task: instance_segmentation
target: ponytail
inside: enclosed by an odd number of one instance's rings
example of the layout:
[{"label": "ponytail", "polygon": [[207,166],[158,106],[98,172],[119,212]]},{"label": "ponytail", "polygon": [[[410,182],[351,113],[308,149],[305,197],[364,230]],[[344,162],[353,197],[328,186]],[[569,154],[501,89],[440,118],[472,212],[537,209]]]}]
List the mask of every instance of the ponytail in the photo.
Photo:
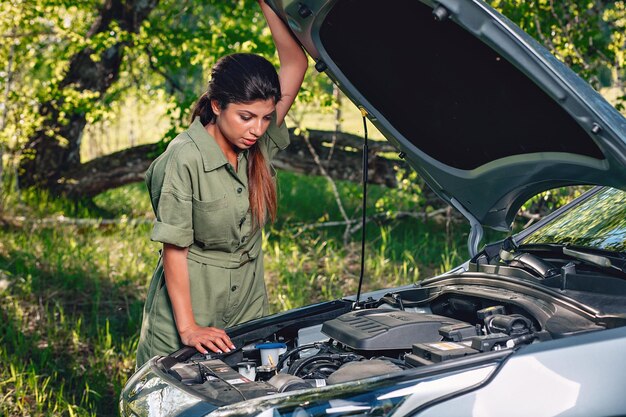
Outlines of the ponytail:
[{"label": "ponytail", "polygon": [[194,106],[192,111],[191,120],[192,123],[196,117],[200,117],[200,120],[203,126],[205,126],[210,123],[214,121],[216,117],[211,107],[211,100],[209,96],[210,92],[208,91],[202,94]]},{"label": "ponytail", "polygon": [[275,182],[270,173],[268,165],[264,156],[257,143],[248,150],[248,172],[249,194],[250,208],[254,226],[262,227],[268,219],[273,223],[276,219],[277,209],[277,195]]}]

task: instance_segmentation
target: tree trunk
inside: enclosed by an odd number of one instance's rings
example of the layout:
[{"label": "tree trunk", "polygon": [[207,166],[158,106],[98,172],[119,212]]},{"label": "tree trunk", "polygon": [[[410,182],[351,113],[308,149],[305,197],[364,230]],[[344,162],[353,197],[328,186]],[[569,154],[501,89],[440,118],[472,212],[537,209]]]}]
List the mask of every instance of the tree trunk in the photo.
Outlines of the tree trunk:
[{"label": "tree trunk", "polygon": [[[86,124],[86,115],[82,109],[67,112],[61,117],[60,112],[64,99],[64,90],[69,89],[81,92],[92,91],[102,97],[118,77],[126,42],[119,42],[100,52],[98,60],[94,61],[91,57],[94,51],[88,47],[79,52],[71,58],[68,71],[57,87],[58,93],[56,98],[41,104],[40,112],[45,118],[43,125],[30,139],[24,150],[24,156],[20,164],[20,186],[41,186],[57,193],[62,191],[64,182],[63,177],[65,171],[72,171],[80,168],[80,148],[83,131]],[[157,4],[159,0],[105,0],[98,17],[87,34],[87,38],[109,30],[112,22],[116,22],[122,30],[133,33],[137,32],[144,21]]]},{"label": "tree trunk", "polygon": [[[331,178],[356,182],[360,182],[362,177],[362,155],[363,139],[355,135],[328,131],[308,130],[309,138],[318,156],[323,167]],[[368,182],[393,188],[397,186],[395,166],[407,167],[404,161],[387,159],[378,154],[385,152],[397,152],[395,148],[386,141],[381,142],[369,141],[369,147]],[[319,167],[313,160],[303,139],[292,134],[292,142],[286,151],[280,153],[273,163],[277,168],[299,173],[313,175],[321,175]]]}]

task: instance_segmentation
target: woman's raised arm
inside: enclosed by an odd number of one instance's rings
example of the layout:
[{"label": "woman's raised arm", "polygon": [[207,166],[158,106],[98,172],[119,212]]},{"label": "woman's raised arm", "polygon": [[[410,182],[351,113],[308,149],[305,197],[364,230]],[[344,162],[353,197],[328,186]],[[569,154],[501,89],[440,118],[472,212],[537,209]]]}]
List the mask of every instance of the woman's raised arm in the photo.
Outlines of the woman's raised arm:
[{"label": "woman's raised arm", "polygon": [[269,27],[278,53],[280,64],[279,75],[282,97],[280,101],[276,104],[277,124],[281,125],[286,115],[297,95],[302,83],[308,64],[307,58],[304,52],[287,27],[271,8],[266,4],[264,0],[258,0]]}]

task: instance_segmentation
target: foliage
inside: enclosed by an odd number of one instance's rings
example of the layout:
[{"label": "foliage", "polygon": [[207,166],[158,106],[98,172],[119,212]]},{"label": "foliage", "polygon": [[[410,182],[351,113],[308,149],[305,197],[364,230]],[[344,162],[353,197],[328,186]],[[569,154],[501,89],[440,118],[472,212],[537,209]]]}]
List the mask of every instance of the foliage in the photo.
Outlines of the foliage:
[{"label": "foliage", "polygon": [[[47,16],[48,8],[43,4],[22,0],[0,3],[0,32],[5,40],[0,47],[0,87],[0,144],[3,156],[6,150],[18,151],[23,143],[33,132],[35,127],[41,123],[41,117],[36,110],[42,93],[46,92],[63,71],[63,67],[54,64],[55,59],[50,59],[48,51],[55,48],[55,44],[61,43],[64,35],[67,31],[60,16],[55,14]],[[56,66],[58,70],[52,70]]]},{"label": "foliage", "polygon": [[[129,54],[129,64],[125,68],[133,76],[128,78],[129,88],[137,85],[136,81],[142,80],[138,85],[145,91],[164,89],[171,94],[169,113],[176,122],[176,129],[187,119],[189,110],[194,101],[206,87],[209,71],[217,59],[225,54],[237,52],[247,52],[258,53],[271,58],[275,55],[271,37],[259,8],[254,0],[239,0],[234,2],[170,1],[161,2],[143,26]],[[272,60],[277,64],[277,57]]]},{"label": "foliage", "polygon": [[390,190],[376,199],[375,204],[376,211],[379,213],[386,213],[391,216],[398,212],[422,212],[426,213],[432,211],[434,207],[427,205],[423,195],[422,190],[426,185],[414,170],[410,169],[404,170],[399,169],[396,175],[397,179],[398,187]]},{"label": "foliage", "polygon": [[566,204],[578,197],[591,188],[588,186],[577,186],[575,187],[564,187],[546,191],[538,194],[529,199],[520,209],[521,212],[526,213],[535,213],[544,216],[549,213]]},{"label": "foliage", "polygon": [[488,2],[545,46],[558,58],[598,89],[602,87],[616,86],[621,88],[621,95],[615,104],[622,111],[626,102],[626,92],[624,88],[626,77],[626,2],[610,0],[595,1],[591,0],[574,0],[566,1],[544,0],[492,0]]},{"label": "foliage", "polygon": [[[93,31],[97,23],[107,19],[101,11],[103,2],[99,0],[72,2],[53,0],[38,1],[18,0],[0,4],[0,33],[8,41],[0,45],[0,62],[4,63],[0,69],[1,102],[0,111],[0,145],[14,157],[32,158],[24,146],[44,121],[44,103],[58,111],[59,126],[50,128],[45,134],[58,140],[62,145],[68,143],[57,130],[76,114],[84,115],[88,124],[112,117],[130,95],[147,105],[165,98],[171,127],[165,138],[187,121],[190,106],[206,85],[209,69],[218,57],[231,52],[255,52],[270,57],[275,55],[269,31],[255,0],[239,0],[235,2],[205,2],[197,0],[174,1],[162,0],[137,31],[122,27],[119,21],[113,20],[104,31]],[[67,78],[70,62],[82,51],[89,51],[89,59],[97,63],[117,46],[122,46],[122,60],[120,70],[111,86],[102,92],[92,86],[82,85]],[[116,7],[133,7],[133,1]]]}]

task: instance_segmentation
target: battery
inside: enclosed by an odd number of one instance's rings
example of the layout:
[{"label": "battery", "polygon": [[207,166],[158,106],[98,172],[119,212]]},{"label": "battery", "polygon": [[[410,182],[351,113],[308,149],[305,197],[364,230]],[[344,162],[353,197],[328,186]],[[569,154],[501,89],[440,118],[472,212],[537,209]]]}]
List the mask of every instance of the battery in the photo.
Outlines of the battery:
[{"label": "battery", "polygon": [[438,342],[434,343],[424,343],[414,344],[412,347],[412,354],[406,355],[405,359],[415,365],[423,365],[433,363],[437,363],[452,359],[474,354],[479,353],[479,351],[471,348],[462,343],[450,342]]}]

